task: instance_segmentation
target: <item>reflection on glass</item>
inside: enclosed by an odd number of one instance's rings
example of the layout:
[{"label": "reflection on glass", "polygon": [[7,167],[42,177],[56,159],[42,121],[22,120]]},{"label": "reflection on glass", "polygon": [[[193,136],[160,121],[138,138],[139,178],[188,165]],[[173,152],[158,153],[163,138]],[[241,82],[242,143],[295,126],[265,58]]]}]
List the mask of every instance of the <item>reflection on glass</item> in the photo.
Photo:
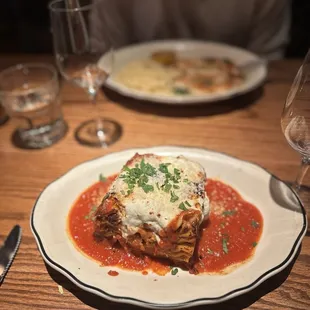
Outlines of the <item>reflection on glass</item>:
[{"label": "reflection on glass", "polygon": [[0,73],[0,94],[2,103],[9,116],[20,120],[20,125],[13,136],[13,141],[20,147],[37,149],[46,147],[51,145],[62,138],[65,134],[67,130],[67,126],[62,117],[61,104],[59,98],[59,84],[56,67],[46,64],[35,63],[33,64],[22,64],[6,69]]},{"label": "reflection on glass", "polygon": [[[98,147],[106,147],[118,140],[121,134],[121,128],[119,124],[114,121],[100,117],[96,101],[98,91],[111,73],[113,66],[113,48],[111,39],[109,35],[108,26],[105,22],[105,14],[102,15],[102,24],[107,26],[101,32],[101,41],[99,45],[97,41],[92,35],[95,30],[92,21],[92,17],[100,5],[101,10],[104,3],[90,0],[57,0],[50,3],[49,7],[51,16],[51,23],[53,35],[54,49],[57,65],[62,76],[67,80],[82,88],[87,92],[92,103],[96,114],[95,118],[80,125],[76,130],[75,137],[81,144]],[[99,67],[98,62],[100,57],[104,57],[103,65]]]},{"label": "reflection on glass", "polygon": [[291,147],[300,153],[302,157],[300,169],[293,187],[298,191],[300,188],[304,177],[309,167],[310,159],[310,81],[310,52],[308,52],[303,63],[298,72],[292,85],[283,110],[281,120],[282,130],[287,140]]}]

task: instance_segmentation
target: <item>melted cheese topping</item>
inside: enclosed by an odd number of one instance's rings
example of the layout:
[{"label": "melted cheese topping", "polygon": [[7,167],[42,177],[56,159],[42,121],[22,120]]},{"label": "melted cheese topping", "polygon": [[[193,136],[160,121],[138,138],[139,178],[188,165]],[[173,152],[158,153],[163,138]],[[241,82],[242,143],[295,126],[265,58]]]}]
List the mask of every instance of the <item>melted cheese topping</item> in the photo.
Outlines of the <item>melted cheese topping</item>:
[{"label": "melted cheese topping", "polygon": [[[140,164],[143,157],[145,163],[148,163],[157,170],[153,176],[149,176],[147,184],[153,186],[154,190],[146,193],[142,188],[136,185],[130,195],[127,194],[128,186],[124,178],[127,172],[123,169],[118,177],[112,185],[110,192],[114,193],[119,201],[125,208],[123,219],[122,231],[123,237],[136,233],[139,227],[143,227],[143,224],[148,224],[155,233],[157,233],[164,228],[178,215],[185,211],[179,206],[183,202],[187,210],[195,209],[201,212],[202,216],[202,221],[209,213],[209,200],[205,193],[204,189],[206,177],[205,171],[201,165],[195,162],[189,160],[184,157],[161,157],[152,155],[134,157],[127,167],[132,168]],[[175,169],[180,170],[180,178],[178,183],[172,183],[171,191],[167,192],[163,188],[166,177],[164,173],[159,170],[161,164],[168,164],[168,173],[174,174]],[[172,193],[179,198],[175,201],[171,201]],[[173,184],[177,186],[173,189]]]},{"label": "melted cheese topping", "polygon": [[[218,58],[207,59],[193,58],[181,58],[177,57],[175,64],[171,66],[167,66],[150,59],[144,59],[133,61],[128,63],[116,73],[113,77],[115,81],[129,88],[145,93],[169,96],[192,95],[203,95],[207,93],[221,92],[241,85],[245,79],[243,74],[239,68],[231,62],[228,64],[224,59]],[[186,92],[182,94],[182,90],[186,90]]]}]

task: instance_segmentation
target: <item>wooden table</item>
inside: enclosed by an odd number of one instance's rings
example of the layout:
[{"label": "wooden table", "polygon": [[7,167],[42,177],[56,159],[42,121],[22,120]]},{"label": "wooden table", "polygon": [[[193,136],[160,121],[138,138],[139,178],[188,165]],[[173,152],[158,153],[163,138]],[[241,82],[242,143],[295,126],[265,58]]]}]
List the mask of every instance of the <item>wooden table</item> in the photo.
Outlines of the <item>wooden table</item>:
[{"label": "wooden table", "polygon": [[[81,146],[74,140],[73,133],[78,124],[92,116],[92,106],[88,103],[86,95],[78,88],[64,83],[62,90],[64,116],[69,125],[69,132],[63,140],[51,147],[43,150],[34,151],[20,150],[10,143],[11,134],[16,125],[13,119],[0,127],[0,241],[2,241],[13,226],[18,223],[23,227],[23,238],[18,254],[0,290],[0,309],[91,309],[135,309],[137,307],[112,303],[82,291],[58,273],[45,265],[37,247],[29,226],[29,217],[35,200],[46,185],[79,163],[108,153],[133,147],[144,147],[158,145],[184,145],[201,147],[230,154],[239,158],[257,163],[282,179],[292,181],[295,177],[299,163],[299,157],[288,145],[281,131],[280,116],[285,99],[300,62],[292,60],[271,63],[268,79],[263,89],[252,94],[238,99],[210,106],[195,106],[188,108],[179,108],[135,102],[114,96],[112,98],[120,102],[106,102],[101,95],[99,101],[103,115],[119,120],[123,127],[123,136],[119,141],[108,149],[94,149]],[[295,263],[251,292],[222,304],[209,307],[199,307],[196,309],[241,309],[247,307],[251,309],[310,309],[310,233],[303,241],[300,253]],[[34,61],[53,61],[51,57],[18,55],[14,56],[1,55],[0,60],[0,69],[19,62]],[[58,292],[58,284],[64,288],[63,295]]]}]

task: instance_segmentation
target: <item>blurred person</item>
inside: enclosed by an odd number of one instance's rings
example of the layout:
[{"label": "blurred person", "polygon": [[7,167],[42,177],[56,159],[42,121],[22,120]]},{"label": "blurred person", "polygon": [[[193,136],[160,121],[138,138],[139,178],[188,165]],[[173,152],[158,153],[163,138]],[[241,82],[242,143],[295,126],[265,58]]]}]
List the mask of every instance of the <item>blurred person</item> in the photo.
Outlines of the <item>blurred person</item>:
[{"label": "blurred person", "polygon": [[111,36],[117,47],[147,41],[167,39],[192,39],[219,42],[241,47],[253,52],[269,60],[283,58],[285,48],[289,41],[289,37],[291,10],[291,0],[285,0],[155,0],[101,0],[100,5],[93,13],[92,20],[93,32],[92,37],[94,45],[99,47],[102,41],[103,33],[106,29],[103,21],[107,19]]}]

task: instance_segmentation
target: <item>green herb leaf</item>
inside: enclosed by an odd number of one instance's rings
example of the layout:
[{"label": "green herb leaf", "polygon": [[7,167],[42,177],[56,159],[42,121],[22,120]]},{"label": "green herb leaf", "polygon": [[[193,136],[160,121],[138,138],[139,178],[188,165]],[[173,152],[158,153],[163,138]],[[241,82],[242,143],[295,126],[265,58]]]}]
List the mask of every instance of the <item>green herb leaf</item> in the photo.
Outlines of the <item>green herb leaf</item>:
[{"label": "green herb leaf", "polygon": [[156,186],[159,191],[160,189],[159,184],[160,183],[156,182]]},{"label": "green herb leaf", "polygon": [[154,187],[152,185],[146,184],[144,184],[141,186],[145,193],[151,192],[154,191]]},{"label": "green herb leaf", "polygon": [[173,268],[172,270],[171,268],[171,273],[172,275],[176,275],[178,272],[178,268]]},{"label": "green herb leaf", "polygon": [[245,229],[242,225],[241,230],[241,231],[245,232]]},{"label": "green herb leaf", "polygon": [[227,210],[223,212],[222,215],[225,216],[231,216],[235,214],[237,212],[234,210]]},{"label": "green herb leaf", "polygon": [[129,183],[128,185],[128,189],[132,191],[135,185],[134,183]]},{"label": "green herb leaf", "polygon": [[141,175],[138,181],[138,185],[139,187],[143,187],[143,185],[145,185],[148,181],[148,177],[145,175]]},{"label": "green herb leaf", "polygon": [[252,245],[254,247],[258,246],[257,245],[257,242],[253,242]]},{"label": "green herb leaf", "polygon": [[172,185],[168,183],[166,184],[165,184],[164,188],[163,188],[166,193],[170,193],[169,192],[172,186]]},{"label": "green herb leaf", "polygon": [[105,182],[107,179],[101,172],[99,175],[99,179],[101,182]]},{"label": "green herb leaf", "polygon": [[213,254],[215,253],[210,249],[208,247],[207,252],[212,255]]},{"label": "green herb leaf", "polygon": [[191,206],[188,201],[185,201],[185,203],[188,207],[192,207]]},{"label": "green herb leaf", "polygon": [[174,169],[174,174],[178,176],[181,174],[179,173],[181,173],[179,169],[175,168]]},{"label": "green herb leaf", "polygon": [[180,209],[184,211],[185,211],[189,210],[186,208],[184,203],[182,203],[184,202],[180,203],[179,208]]},{"label": "green herb leaf", "polygon": [[173,87],[172,89],[173,93],[174,93],[178,95],[185,95],[190,93],[190,91],[186,88],[177,87]]},{"label": "green herb leaf", "polygon": [[257,228],[259,227],[259,223],[254,220],[252,220],[251,223],[252,227]]},{"label": "green herb leaf", "polygon": [[226,254],[228,254],[229,249],[228,251],[228,244],[227,246],[228,239],[226,238],[222,238],[222,244],[223,252]]},{"label": "green herb leaf", "polygon": [[109,193],[106,193],[102,200],[102,201],[108,198],[110,195]]},{"label": "green herb leaf", "polygon": [[166,174],[168,173],[168,168],[166,164],[160,164],[159,167],[159,171]]},{"label": "green herb leaf", "polygon": [[190,181],[187,179],[183,179],[184,184],[185,183],[188,183]]},{"label": "green herb leaf", "polygon": [[180,187],[176,185],[173,185],[174,190],[175,189],[179,189]]},{"label": "green herb leaf", "polygon": [[145,164],[144,159],[143,159],[140,164],[141,169],[143,173],[149,176],[151,176],[155,175],[156,171],[156,170],[153,166],[148,163]]},{"label": "green herb leaf", "polygon": [[130,177],[133,178],[139,178],[142,174],[142,170],[138,168],[134,168],[130,169]]},{"label": "green herb leaf", "polygon": [[87,220],[89,220],[94,221],[95,219],[95,215],[97,208],[98,207],[94,205],[90,207],[89,213],[85,216],[83,217]]},{"label": "green herb leaf", "polygon": [[171,195],[170,202],[174,203],[175,202],[180,198],[176,195],[175,194],[172,190],[171,192]]},{"label": "green herb leaf", "polygon": [[144,158],[143,158],[140,163],[140,167],[142,171],[143,171],[145,167],[145,163]]}]

